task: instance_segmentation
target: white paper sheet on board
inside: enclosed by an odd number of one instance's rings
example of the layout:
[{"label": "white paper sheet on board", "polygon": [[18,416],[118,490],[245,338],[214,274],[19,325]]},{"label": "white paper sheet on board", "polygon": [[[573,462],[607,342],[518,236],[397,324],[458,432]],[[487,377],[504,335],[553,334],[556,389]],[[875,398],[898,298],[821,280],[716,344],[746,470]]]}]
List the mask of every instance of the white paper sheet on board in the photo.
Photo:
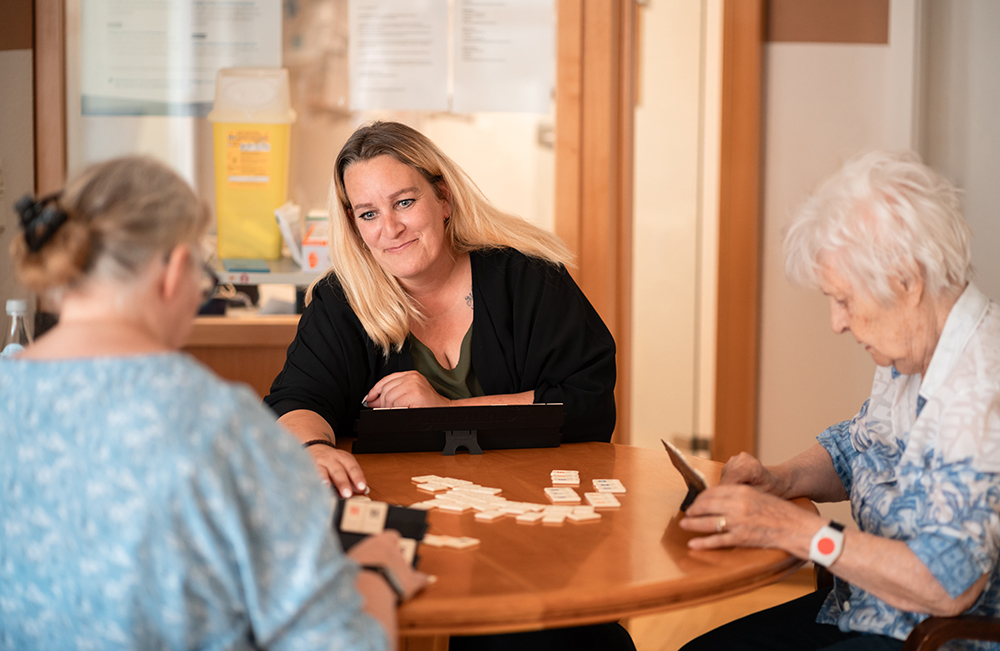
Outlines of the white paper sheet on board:
[{"label": "white paper sheet on board", "polygon": [[443,111],[448,109],[447,69],[448,49],[448,0],[349,0],[350,106],[352,110],[422,110]]},{"label": "white paper sheet on board", "polygon": [[454,74],[452,110],[456,112],[501,111],[550,113],[553,94],[555,71],[555,0],[455,0],[454,29]]},{"label": "white paper sheet on board", "polygon": [[175,0],[168,2],[145,0],[81,0],[81,84],[82,108],[83,115],[205,115],[212,105],[216,72],[221,68],[237,66],[281,66],[281,3],[274,0],[243,0],[236,2],[221,0]]}]

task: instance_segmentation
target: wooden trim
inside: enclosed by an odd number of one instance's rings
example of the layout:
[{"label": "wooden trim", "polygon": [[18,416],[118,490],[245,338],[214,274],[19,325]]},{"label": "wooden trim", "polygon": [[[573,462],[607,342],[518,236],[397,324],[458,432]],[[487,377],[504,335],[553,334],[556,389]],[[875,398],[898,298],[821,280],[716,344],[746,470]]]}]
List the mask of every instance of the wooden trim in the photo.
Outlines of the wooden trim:
[{"label": "wooden trim", "polygon": [[19,50],[31,49],[33,44],[33,27],[32,4],[31,0],[3,0],[3,4],[5,16],[0,22],[0,51]]},{"label": "wooden trim", "polygon": [[398,647],[399,651],[448,651],[449,647],[449,636],[428,637],[400,637]]},{"label": "wooden trim", "polygon": [[755,453],[758,415],[758,399],[761,219],[761,143],[764,16],[764,0],[726,0],[724,7],[722,86],[718,307],[715,428],[712,454],[714,459],[723,461],[742,451]]},{"label": "wooden trim", "polygon": [[583,71],[583,0],[558,0],[557,52],[556,130],[555,149],[555,231],[577,257],[580,251],[580,196],[581,172],[580,155],[582,136],[581,122],[582,108],[581,102]]},{"label": "wooden trim", "polygon": [[767,10],[766,37],[768,41],[781,42],[822,43],[889,44],[890,0],[810,0],[806,2],[799,0],[769,0]]},{"label": "wooden trim", "polygon": [[616,397],[618,412],[616,432],[613,441],[620,444],[629,444],[631,440],[632,315],[633,223],[634,176],[634,121],[638,84],[638,42],[638,12],[634,0],[624,0],[620,6],[620,33],[618,71],[618,95],[619,107],[617,151],[618,162],[616,166],[618,195],[617,215],[618,241],[616,278],[618,297],[617,333],[618,379]]},{"label": "wooden trim", "polygon": [[294,338],[298,327],[299,315],[277,315],[258,317],[197,317],[185,347],[203,347],[236,348],[251,346],[288,346]]},{"label": "wooden trim", "polygon": [[614,442],[628,442],[630,415],[631,256],[633,111],[634,103],[634,2],[630,0],[560,0],[556,124],[556,231],[576,255],[577,263],[573,276],[610,329],[617,344],[618,380],[616,394],[619,415]]},{"label": "wooden trim", "polygon": [[63,0],[35,0],[35,43],[34,52],[35,80],[35,181],[37,194],[44,194],[61,188],[65,181],[66,169],[66,105],[65,82],[65,13]]},{"label": "wooden trim", "polygon": [[1000,641],[1000,622],[994,617],[979,615],[963,615],[951,617],[932,616],[922,621],[911,631],[904,644],[903,651],[935,651],[951,640]]}]

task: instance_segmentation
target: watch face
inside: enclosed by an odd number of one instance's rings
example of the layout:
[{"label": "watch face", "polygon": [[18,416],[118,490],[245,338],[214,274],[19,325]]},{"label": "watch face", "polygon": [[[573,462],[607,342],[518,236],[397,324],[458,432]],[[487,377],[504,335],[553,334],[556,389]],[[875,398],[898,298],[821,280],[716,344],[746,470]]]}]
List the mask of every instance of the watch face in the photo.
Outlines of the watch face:
[{"label": "watch face", "polygon": [[809,559],[818,564],[827,567],[837,559],[842,551],[843,541],[842,524],[838,529],[835,525],[839,523],[830,522],[832,524],[823,526],[813,537],[810,544]]}]

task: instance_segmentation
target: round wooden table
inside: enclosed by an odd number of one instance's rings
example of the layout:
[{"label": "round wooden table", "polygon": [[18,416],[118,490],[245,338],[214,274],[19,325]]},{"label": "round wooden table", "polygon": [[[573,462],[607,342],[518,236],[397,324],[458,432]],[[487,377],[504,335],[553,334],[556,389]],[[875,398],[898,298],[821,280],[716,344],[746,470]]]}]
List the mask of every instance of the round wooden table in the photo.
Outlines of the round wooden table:
[{"label": "round wooden table", "polygon": [[[506,499],[549,504],[542,488],[551,486],[550,471],[557,468],[580,471],[579,494],[592,491],[592,479],[617,478],[628,491],[619,497],[621,508],[601,511],[601,521],[557,526],[517,523],[512,515],[491,523],[476,522],[472,510],[463,514],[429,511],[429,533],[477,537],[482,543],[474,549],[458,550],[420,545],[418,568],[439,580],[399,609],[399,634],[406,637],[479,634],[531,630],[614,621],[629,616],[686,607],[726,597],[780,580],[802,566],[803,562],[779,550],[741,549],[690,552],[685,544],[692,535],[678,528],[679,508],[687,488],[665,452],[605,443],[580,443],[545,449],[495,450],[476,456],[463,453],[451,457],[435,453],[366,454],[357,456],[371,487],[370,498],[405,505],[431,498],[410,482],[413,476],[429,474],[469,480],[484,486],[501,488]],[[693,458],[691,463],[703,471],[711,484],[717,481],[721,464]],[[813,508],[807,500],[800,500],[802,508]]]}]

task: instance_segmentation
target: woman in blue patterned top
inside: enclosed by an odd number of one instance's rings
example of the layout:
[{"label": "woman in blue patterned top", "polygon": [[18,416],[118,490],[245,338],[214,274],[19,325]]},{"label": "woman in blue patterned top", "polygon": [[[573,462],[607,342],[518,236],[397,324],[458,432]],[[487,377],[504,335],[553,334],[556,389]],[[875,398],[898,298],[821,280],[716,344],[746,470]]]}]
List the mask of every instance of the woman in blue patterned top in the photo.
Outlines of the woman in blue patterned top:
[{"label": "woman in blue patterned top", "polygon": [[20,280],[35,291],[50,291],[60,302],[60,323],[18,355],[0,363],[0,649],[320,649],[386,649],[396,644],[395,604],[421,587],[427,579],[403,562],[396,533],[373,537],[344,555],[331,529],[332,498],[312,471],[310,458],[247,389],[226,383],[177,350],[187,336],[202,296],[203,267],[197,244],[210,219],[206,208],[177,174],[151,159],[130,156],[85,169],[61,194],[18,202],[24,233],[11,247]]},{"label": "woman in blue patterned top", "polygon": [[[818,288],[829,297],[833,331],[850,332],[878,364],[870,396],[857,415],[824,431],[812,448],[783,464],[766,467],[745,453],[726,463],[720,485],[703,492],[686,513],[682,528],[708,534],[690,541],[693,550],[735,546],[776,547],[829,568],[835,578],[834,587],[727,625],[692,642],[686,649],[898,649],[915,625],[930,615],[1000,614],[1000,518],[1000,309],[971,283],[970,232],[962,216],[956,187],[911,155],[873,152],[850,161],[805,203],[785,236],[786,270],[791,280]],[[822,503],[849,499],[857,529],[847,529],[784,501],[801,495]],[[997,648],[988,643],[958,642],[954,648]]]}]

